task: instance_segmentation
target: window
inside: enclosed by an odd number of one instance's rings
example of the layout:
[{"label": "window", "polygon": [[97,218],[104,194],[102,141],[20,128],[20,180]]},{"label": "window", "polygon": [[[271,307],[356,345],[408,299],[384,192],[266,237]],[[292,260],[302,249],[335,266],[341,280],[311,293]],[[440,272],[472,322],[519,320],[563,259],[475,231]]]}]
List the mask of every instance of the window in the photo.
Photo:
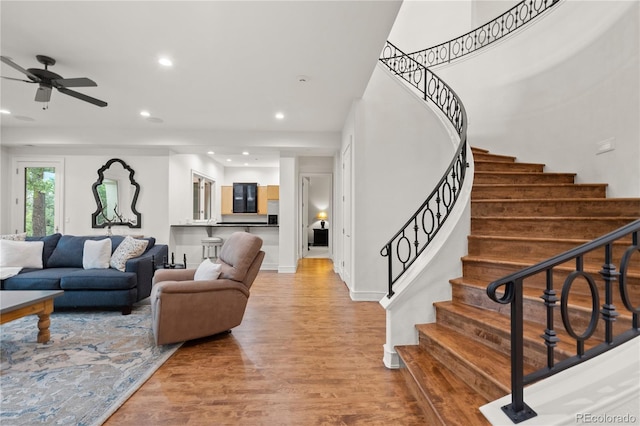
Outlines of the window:
[{"label": "window", "polygon": [[62,205],[61,201],[63,166],[63,162],[29,161],[17,160],[15,169],[17,179],[16,192],[16,208],[13,221],[16,232],[25,232],[31,236],[41,236],[48,235],[61,231]]},{"label": "window", "polygon": [[213,213],[214,188],[215,182],[210,178],[196,172],[192,172],[193,209],[193,220],[208,220],[213,218],[212,211]]}]

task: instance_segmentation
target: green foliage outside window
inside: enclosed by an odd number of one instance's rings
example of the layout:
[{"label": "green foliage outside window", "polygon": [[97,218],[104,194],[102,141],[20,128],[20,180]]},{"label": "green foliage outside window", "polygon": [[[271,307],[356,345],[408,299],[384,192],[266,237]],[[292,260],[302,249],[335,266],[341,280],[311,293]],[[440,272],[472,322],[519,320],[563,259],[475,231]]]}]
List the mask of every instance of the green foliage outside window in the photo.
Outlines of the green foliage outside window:
[{"label": "green foliage outside window", "polygon": [[25,230],[28,235],[39,236],[49,235],[54,233],[55,225],[54,221],[55,217],[55,168],[51,167],[29,167],[25,169],[25,177],[26,181],[25,190]]}]

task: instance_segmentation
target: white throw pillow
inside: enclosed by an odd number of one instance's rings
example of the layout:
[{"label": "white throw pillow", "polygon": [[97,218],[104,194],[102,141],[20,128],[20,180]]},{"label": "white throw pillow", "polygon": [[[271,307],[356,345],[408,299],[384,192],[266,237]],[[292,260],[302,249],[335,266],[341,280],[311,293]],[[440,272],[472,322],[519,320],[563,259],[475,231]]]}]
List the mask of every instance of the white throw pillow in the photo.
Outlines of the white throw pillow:
[{"label": "white throw pillow", "polygon": [[214,280],[218,278],[221,272],[221,265],[216,263],[211,262],[211,260],[207,258],[201,262],[196,271],[194,277],[194,281],[209,280]]},{"label": "white throw pillow", "polygon": [[105,269],[110,267],[111,252],[112,248],[112,243],[110,238],[106,238],[99,240],[87,240],[84,242],[83,253],[83,269]]},{"label": "white throw pillow", "polygon": [[43,269],[43,264],[42,258],[44,243],[43,241],[19,241],[0,239],[0,267],[13,267],[32,268]]},{"label": "white throw pillow", "polygon": [[111,268],[117,269],[124,272],[125,270],[127,260],[139,256],[143,254],[148,244],[148,240],[141,240],[135,239],[128,235],[118,246],[111,257],[110,264]]}]

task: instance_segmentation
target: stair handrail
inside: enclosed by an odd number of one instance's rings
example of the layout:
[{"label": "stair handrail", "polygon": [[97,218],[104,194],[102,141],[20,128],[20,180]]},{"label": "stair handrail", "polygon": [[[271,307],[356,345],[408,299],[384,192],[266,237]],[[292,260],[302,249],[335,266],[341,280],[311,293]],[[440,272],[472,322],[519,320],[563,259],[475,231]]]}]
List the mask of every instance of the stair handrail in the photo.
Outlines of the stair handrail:
[{"label": "stair handrail", "polygon": [[[511,318],[511,386],[512,396],[511,403],[501,408],[515,424],[537,415],[524,401],[523,390],[525,386],[558,373],[606,352],[640,335],[640,305],[634,307],[629,294],[627,273],[631,257],[635,252],[640,253],[640,218],[625,226],[594,240],[492,282],[488,286],[486,291],[490,299],[501,304],[510,304]],[[541,297],[544,301],[547,313],[547,326],[542,337],[547,348],[547,366],[524,376],[523,295],[524,280],[538,274],[546,274],[546,287]],[[567,306],[569,293],[574,280],[579,278],[583,279],[588,283],[592,301],[590,324],[581,336],[576,333],[571,325]],[[554,329],[554,308],[558,307],[560,301],[561,316],[565,330],[576,342],[576,355],[556,363],[554,359],[554,349],[559,339]],[[604,281],[604,303],[600,306],[598,289],[592,275],[584,270],[584,256],[604,247],[604,263],[599,273]],[[613,303],[613,288],[616,281],[624,307],[632,314],[631,329],[613,336],[613,323],[619,315]],[[561,294],[559,299],[553,283],[553,267],[575,261],[575,270],[568,275],[563,284]],[[604,322],[606,341],[585,351],[584,342],[590,338],[596,330],[599,312]],[[621,258],[618,273],[613,257],[613,242],[628,241],[630,235],[631,241]]]},{"label": "stair handrail", "polygon": [[523,0],[504,13],[482,25],[462,35],[434,46],[407,54],[410,58],[426,67],[430,67],[450,62],[468,55],[493,43],[520,29],[527,23],[538,17],[560,2],[560,0]]},{"label": "stair handrail", "polygon": [[[388,299],[394,295],[393,285],[415,261],[439,231],[452,210],[457,200],[466,175],[467,164],[467,115],[463,103],[455,92],[433,72],[409,57],[392,43],[387,41],[379,60],[398,76],[406,81],[420,92],[424,101],[431,100],[444,114],[454,128],[460,139],[457,149],[448,167],[436,186],[418,209],[380,251],[381,256],[388,258]],[[407,236],[413,229],[412,243]],[[394,273],[394,264],[400,267],[399,271]],[[425,219],[429,220],[429,229],[426,227]]]}]

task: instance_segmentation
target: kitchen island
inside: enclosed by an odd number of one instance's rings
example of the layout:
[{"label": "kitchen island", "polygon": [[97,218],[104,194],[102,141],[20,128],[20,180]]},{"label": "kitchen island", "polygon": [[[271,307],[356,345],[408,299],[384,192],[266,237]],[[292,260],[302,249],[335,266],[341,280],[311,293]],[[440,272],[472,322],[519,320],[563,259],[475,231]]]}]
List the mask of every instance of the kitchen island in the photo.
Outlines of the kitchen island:
[{"label": "kitchen island", "polygon": [[262,222],[222,222],[216,223],[194,222],[192,223],[171,225],[169,251],[175,254],[175,259],[183,259],[183,254],[187,254],[187,268],[196,268],[202,260],[202,239],[208,237],[219,237],[225,240],[234,232],[242,231],[254,234],[263,239],[263,249],[265,253],[265,258],[262,264],[261,270],[277,270],[279,263],[279,226]]}]

